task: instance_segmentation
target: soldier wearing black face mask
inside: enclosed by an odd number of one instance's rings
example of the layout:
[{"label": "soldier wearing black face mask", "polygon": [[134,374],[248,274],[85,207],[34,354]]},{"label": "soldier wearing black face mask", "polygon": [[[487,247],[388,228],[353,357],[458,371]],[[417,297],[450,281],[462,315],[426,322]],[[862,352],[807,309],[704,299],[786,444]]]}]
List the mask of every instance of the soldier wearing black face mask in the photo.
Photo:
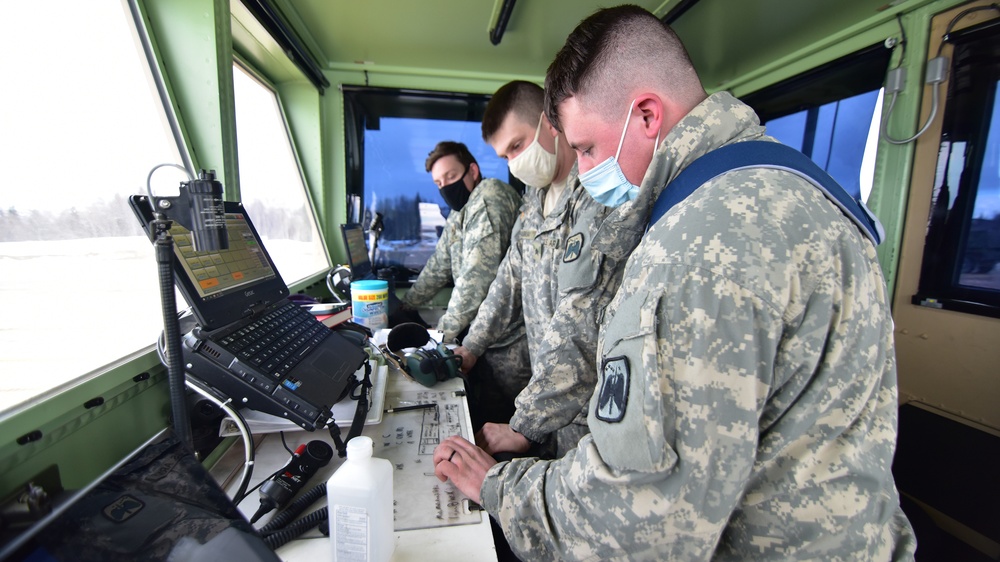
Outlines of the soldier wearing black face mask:
[{"label": "soldier wearing black face mask", "polygon": [[471,192],[464,179],[469,176],[469,171],[472,165],[466,167],[461,177],[453,182],[439,188],[442,197],[451,209],[455,211],[460,212],[467,202]]},{"label": "soldier wearing black face mask", "polygon": [[[521,203],[521,196],[505,182],[492,178],[483,178],[477,162],[464,144],[444,140],[437,145],[427,158],[426,166],[445,201],[452,210],[434,252],[415,283],[402,299],[404,308],[414,308],[427,303],[442,289],[450,283],[454,284],[446,312],[436,326],[444,333],[445,342],[454,342],[467,330],[486,296],[508,248]],[[498,375],[474,373],[472,377],[490,388],[491,399],[481,409],[475,407],[474,422],[505,422],[513,412],[513,400],[524,386],[530,376],[527,346],[523,321],[509,326],[484,356],[487,363],[482,370],[493,371]],[[495,407],[497,411],[485,411],[486,406]],[[526,371],[520,376],[515,376],[518,369]]]}]

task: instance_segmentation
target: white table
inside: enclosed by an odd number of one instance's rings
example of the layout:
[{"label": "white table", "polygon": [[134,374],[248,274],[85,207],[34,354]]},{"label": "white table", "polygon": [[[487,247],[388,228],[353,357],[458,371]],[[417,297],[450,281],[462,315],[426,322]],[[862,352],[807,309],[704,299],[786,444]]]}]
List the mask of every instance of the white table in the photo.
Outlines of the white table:
[{"label": "white table", "polygon": [[[435,560],[498,561],[488,514],[480,511],[478,523],[395,532],[395,548],[392,560],[400,562]],[[332,559],[329,538],[314,530],[278,548],[277,553],[284,561],[319,561]],[[282,444],[278,433],[263,435],[257,448],[255,465],[251,487],[287,463],[289,455]],[[242,444],[236,444],[211,471],[220,480],[228,478],[240,469],[243,455]],[[420,391],[425,388],[396,371],[389,368],[386,383],[388,394]],[[299,430],[285,433],[286,444],[293,450],[300,444],[319,439],[333,445],[328,430],[309,432]],[[306,484],[305,489],[326,481],[344,460],[335,455],[334,460],[320,471]],[[259,507],[259,495],[255,490],[238,507],[249,519]],[[377,439],[393,414],[384,414],[381,425],[367,425],[362,433]],[[433,390],[459,391],[464,388],[460,378],[437,383]],[[469,438],[472,433],[467,401],[463,398],[461,402],[464,409],[464,435]],[[398,501],[401,496],[413,492],[400,485],[394,481],[394,494]],[[342,435],[346,437],[350,420],[340,421]],[[238,478],[228,483],[227,490],[232,495],[238,483]],[[322,498],[304,513],[308,513],[326,504]],[[270,519],[271,512],[254,525],[259,528]],[[387,403],[385,407],[396,405]]]}]

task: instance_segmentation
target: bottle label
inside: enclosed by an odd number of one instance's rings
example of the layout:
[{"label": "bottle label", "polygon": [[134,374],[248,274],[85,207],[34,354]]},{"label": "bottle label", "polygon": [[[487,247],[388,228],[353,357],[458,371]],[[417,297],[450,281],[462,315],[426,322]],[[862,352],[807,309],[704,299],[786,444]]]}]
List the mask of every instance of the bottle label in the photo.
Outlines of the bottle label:
[{"label": "bottle label", "polygon": [[333,508],[333,526],[330,530],[333,537],[334,559],[339,562],[364,562],[370,559],[370,532],[369,515],[365,508],[337,504]]}]

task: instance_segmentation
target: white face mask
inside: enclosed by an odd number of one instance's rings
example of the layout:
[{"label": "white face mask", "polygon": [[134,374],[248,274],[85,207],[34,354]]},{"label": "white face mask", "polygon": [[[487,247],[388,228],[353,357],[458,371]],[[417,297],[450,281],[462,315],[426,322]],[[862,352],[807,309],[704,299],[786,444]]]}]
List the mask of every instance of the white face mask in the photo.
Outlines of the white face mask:
[{"label": "white face mask", "polygon": [[[527,185],[534,187],[545,187],[551,184],[555,176],[557,164],[557,157],[555,153],[550,153],[538,142],[543,120],[540,116],[539,122],[534,139],[530,145],[517,156],[508,162],[509,169],[512,174]],[[555,137],[556,149],[558,151],[558,137]]]},{"label": "white face mask", "polygon": [[[625,176],[618,162],[632,109],[636,100],[634,99],[630,104],[620,140],[615,156],[607,159],[579,176],[580,183],[597,202],[610,207],[616,207],[635,198],[639,191],[639,186],[630,183]],[[654,153],[659,143],[659,132],[654,143]]]}]

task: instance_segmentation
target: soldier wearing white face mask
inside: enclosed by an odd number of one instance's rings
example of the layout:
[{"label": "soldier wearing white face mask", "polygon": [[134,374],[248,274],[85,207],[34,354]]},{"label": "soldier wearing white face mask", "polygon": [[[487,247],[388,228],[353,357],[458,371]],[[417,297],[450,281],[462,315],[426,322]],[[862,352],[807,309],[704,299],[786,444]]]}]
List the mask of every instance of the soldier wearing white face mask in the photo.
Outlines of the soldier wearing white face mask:
[{"label": "soldier wearing white face mask", "polygon": [[591,247],[591,241],[610,209],[590,197],[577,179],[576,160],[573,150],[542,114],[543,90],[530,82],[516,81],[503,86],[493,96],[483,118],[483,137],[499,156],[508,160],[511,173],[528,186],[520,218],[512,234],[511,245],[498,273],[458,353],[464,357],[463,366],[471,365],[507,326],[520,322],[523,314],[531,360],[531,379],[515,400],[516,411],[508,424],[486,424],[477,437],[480,445],[489,453],[525,453],[534,447],[535,452],[561,455],[587,433],[586,408],[596,382],[595,359],[598,327],[603,310],[616,291],[621,275],[622,261],[611,259]]}]

